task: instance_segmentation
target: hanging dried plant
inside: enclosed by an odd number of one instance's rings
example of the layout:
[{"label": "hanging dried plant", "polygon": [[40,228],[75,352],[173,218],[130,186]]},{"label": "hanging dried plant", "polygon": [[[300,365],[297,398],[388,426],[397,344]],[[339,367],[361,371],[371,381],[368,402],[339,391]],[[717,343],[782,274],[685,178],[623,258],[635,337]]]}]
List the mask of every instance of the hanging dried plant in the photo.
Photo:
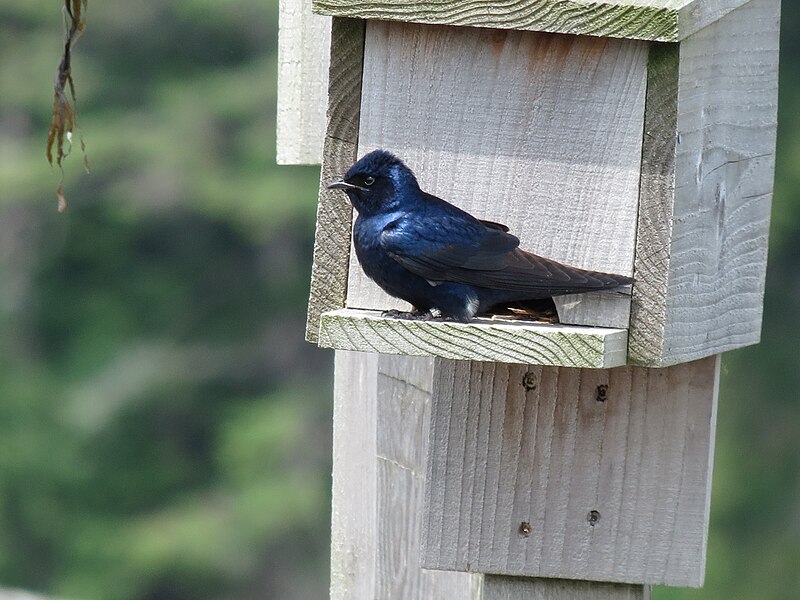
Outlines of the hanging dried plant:
[{"label": "hanging dried plant", "polygon": [[[85,28],[85,15],[88,0],[65,0],[65,40],[63,54],[55,74],[54,91],[54,101],[51,124],[46,147],[46,155],[49,163],[53,165],[53,149],[55,145],[56,155],[55,161],[61,172],[61,178],[56,190],[59,212],[63,212],[67,205],[63,187],[63,159],[68,155],[71,148],[73,133],[76,129],[77,113],[77,104],[74,84],[71,73],[71,49]],[[83,138],[79,135],[81,151],[84,157],[84,167],[88,173],[89,169]],[[65,151],[65,138],[67,146]],[[69,98],[66,91],[69,90]]]}]

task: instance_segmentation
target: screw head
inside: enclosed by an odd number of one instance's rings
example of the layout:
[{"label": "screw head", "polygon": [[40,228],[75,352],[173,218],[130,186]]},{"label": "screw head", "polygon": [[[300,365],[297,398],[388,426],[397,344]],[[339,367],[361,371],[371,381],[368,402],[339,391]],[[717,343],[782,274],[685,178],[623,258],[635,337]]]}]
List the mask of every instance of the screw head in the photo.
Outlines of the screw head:
[{"label": "screw head", "polygon": [[596,510],[591,510],[587,515],[587,520],[590,526],[594,527],[599,521],[601,517],[600,513]]},{"label": "screw head", "polygon": [[538,379],[535,373],[531,371],[525,373],[522,379],[522,385],[525,389],[529,391],[535,389],[538,385]]},{"label": "screw head", "polygon": [[597,386],[596,391],[596,400],[599,402],[605,402],[608,397],[608,384],[602,384]]}]

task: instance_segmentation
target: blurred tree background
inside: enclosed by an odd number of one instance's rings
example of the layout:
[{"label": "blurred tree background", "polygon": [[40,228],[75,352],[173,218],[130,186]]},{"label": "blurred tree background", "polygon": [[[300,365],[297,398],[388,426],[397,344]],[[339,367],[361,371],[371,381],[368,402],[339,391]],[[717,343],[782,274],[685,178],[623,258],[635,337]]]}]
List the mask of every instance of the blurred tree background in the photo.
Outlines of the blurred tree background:
[{"label": "blurred tree background", "polygon": [[[277,0],[90,2],[87,29],[72,57],[82,125],[93,173],[85,176],[77,147],[66,163],[67,213],[57,214],[54,192],[59,175],[45,164],[44,147],[52,100],[52,77],[62,46],[61,3],[5,0],[0,4],[0,584],[84,600],[312,599],[326,597],[328,581],[331,355],[302,342],[318,173],[314,168],[277,167],[274,162]],[[660,600],[795,599],[800,589],[800,268],[800,71],[793,59],[800,51],[800,5],[784,6],[778,166],[763,344],[724,356],[707,578],[704,590],[655,590]]]}]

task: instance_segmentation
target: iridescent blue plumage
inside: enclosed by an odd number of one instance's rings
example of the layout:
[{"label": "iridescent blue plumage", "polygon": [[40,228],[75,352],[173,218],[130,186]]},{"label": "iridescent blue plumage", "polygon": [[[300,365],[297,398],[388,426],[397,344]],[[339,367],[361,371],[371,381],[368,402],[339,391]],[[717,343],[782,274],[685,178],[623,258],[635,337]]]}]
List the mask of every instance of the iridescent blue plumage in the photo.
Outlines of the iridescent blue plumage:
[{"label": "iridescent blue plumage", "polygon": [[517,302],[560,295],[610,289],[632,283],[629,277],[581,270],[518,249],[519,241],[504,225],[478,219],[443,200],[421,190],[413,173],[399,158],[383,150],[376,150],[364,156],[349,169],[342,180],[331,184],[330,188],[344,190],[358,213],[354,229],[354,245],[359,262],[367,275],[389,294],[411,303],[417,311],[431,311],[445,317],[464,321],[495,307]]}]

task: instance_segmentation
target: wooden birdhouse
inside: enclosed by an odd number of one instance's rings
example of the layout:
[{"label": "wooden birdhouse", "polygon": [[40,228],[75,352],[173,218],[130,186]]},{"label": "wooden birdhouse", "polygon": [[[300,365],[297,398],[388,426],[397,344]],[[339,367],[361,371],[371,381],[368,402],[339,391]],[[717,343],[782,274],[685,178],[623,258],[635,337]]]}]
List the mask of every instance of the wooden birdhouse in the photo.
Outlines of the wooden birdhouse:
[{"label": "wooden birdhouse", "polygon": [[[402,363],[380,356],[370,368],[340,356],[341,373],[360,373],[359,388],[381,407],[381,372],[424,391],[431,402],[418,467],[427,474],[419,554],[426,569],[487,573],[481,598],[518,597],[501,591],[527,577],[648,584],[699,585],[703,578],[720,352],[759,342],[776,137],[779,0],[533,0],[462,2],[455,0],[313,0],[313,12],[287,0],[282,5],[282,122],[299,113],[318,126],[287,125],[279,135],[279,156],[290,162],[321,162],[322,170],[307,338],[333,349],[438,358]],[[377,147],[398,154],[415,172],[423,188],[481,218],[507,224],[526,250],[579,267],[635,277],[632,294],[596,293],[556,298],[559,324],[478,320],[467,324],[405,321],[380,316],[383,310],[404,307],[364,276],[350,249],[353,212],[342,192],[324,189],[359,157]],[[329,61],[327,92],[320,104],[320,78],[310,81],[306,69]],[[379,417],[371,432],[377,444],[397,426]],[[297,58],[312,38],[325,44],[314,58]],[[337,372],[337,398],[342,399],[347,385]],[[328,106],[324,138],[320,106]],[[535,580],[523,584],[536,597]]]}]

